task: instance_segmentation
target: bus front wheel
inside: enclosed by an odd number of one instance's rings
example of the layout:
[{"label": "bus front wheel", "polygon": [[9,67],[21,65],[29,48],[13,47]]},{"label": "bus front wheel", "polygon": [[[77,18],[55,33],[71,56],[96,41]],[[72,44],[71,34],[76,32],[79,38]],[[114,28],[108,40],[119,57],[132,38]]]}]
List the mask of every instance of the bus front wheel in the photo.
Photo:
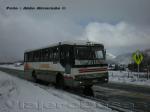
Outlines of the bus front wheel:
[{"label": "bus front wheel", "polygon": [[93,93],[92,85],[88,85],[90,86],[85,86],[83,89],[83,94],[87,96],[94,96],[94,91]]},{"label": "bus front wheel", "polygon": [[63,75],[59,74],[57,74],[56,77],[56,83],[55,87],[59,89],[64,89],[64,79]]}]

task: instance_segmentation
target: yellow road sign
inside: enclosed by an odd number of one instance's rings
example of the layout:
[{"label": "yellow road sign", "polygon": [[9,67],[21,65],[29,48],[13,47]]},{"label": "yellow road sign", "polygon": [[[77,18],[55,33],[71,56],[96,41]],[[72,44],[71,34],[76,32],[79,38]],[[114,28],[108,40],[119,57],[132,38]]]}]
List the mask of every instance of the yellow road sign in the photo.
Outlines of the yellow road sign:
[{"label": "yellow road sign", "polygon": [[142,62],[143,58],[143,55],[138,49],[135,53],[134,52],[132,57],[136,64],[138,65]]}]

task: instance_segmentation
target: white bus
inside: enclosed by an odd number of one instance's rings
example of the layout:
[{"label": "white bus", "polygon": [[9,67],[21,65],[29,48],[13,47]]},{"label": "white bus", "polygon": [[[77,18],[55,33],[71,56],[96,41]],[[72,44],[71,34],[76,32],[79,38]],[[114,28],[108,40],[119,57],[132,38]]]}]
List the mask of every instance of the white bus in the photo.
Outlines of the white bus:
[{"label": "white bus", "polygon": [[103,44],[87,41],[76,41],[70,42],[64,41],[66,42],[61,42],[42,48],[31,50],[29,50],[25,51],[24,56],[24,71],[26,72],[30,72],[35,80],[39,80],[38,79],[54,83],[57,87],[61,88],[65,86],[72,87],[84,87],[91,86],[96,83],[104,82],[108,82],[108,76],[107,65],[105,61],[106,53]]}]

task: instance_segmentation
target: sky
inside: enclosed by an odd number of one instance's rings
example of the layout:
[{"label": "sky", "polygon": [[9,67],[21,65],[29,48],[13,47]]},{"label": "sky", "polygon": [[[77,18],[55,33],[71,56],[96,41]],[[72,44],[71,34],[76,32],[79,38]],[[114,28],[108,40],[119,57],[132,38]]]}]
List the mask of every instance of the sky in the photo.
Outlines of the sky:
[{"label": "sky", "polygon": [[[71,40],[76,40],[78,39],[94,41],[98,42],[103,43],[107,51],[112,54],[117,56],[117,55],[129,52],[133,52],[137,49],[141,49],[141,50],[149,48],[150,38],[150,0],[0,0],[0,57],[0,61],[3,61],[4,57],[13,60],[23,59],[23,54],[26,49],[38,48],[49,45],[60,41]],[[24,7],[56,7],[54,6],[65,7],[65,10],[23,10]],[[17,7],[22,8],[18,10],[14,10],[6,9],[8,7]]]}]

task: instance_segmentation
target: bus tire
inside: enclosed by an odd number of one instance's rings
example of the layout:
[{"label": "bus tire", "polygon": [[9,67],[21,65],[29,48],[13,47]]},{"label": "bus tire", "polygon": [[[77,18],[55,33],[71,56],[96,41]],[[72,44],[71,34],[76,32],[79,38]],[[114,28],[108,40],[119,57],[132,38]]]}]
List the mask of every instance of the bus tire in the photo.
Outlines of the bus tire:
[{"label": "bus tire", "polygon": [[92,85],[88,85],[90,86],[85,86],[83,90],[83,94],[87,96],[94,96],[94,91],[93,93]]},{"label": "bus tire", "polygon": [[34,81],[34,82],[38,83],[38,81],[35,71],[36,70],[32,71],[32,77]]},{"label": "bus tire", "polygon": [[59,89],[64,89],[65,85],[64,84],[64,78],[62,74],[57,74],[56,77],[56,82],[55,87]]}]

